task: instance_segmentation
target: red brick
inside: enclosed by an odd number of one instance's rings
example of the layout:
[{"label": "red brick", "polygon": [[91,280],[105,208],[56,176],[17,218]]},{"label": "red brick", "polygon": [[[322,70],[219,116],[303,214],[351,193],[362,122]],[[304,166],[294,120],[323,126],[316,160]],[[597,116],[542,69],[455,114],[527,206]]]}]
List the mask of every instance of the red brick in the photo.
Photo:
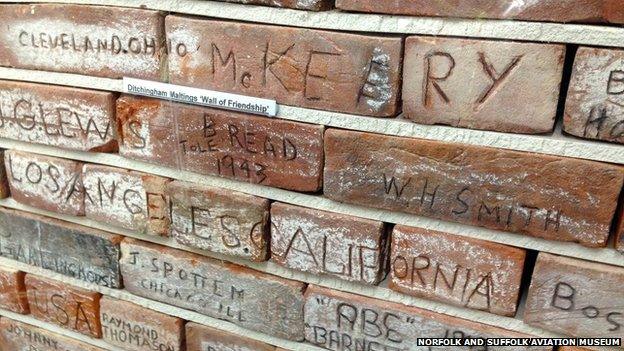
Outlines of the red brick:
[{"label": "red brick", "polygon": [[[309,286],[305,295],[306,341],[329,350],[342,351],[362,344],[365,350],[415,350],[420,349],[417,345],[417,338],[451,338],[474,337],[490,338],[513,337],[529,337],[519,333],[422,309],[348,293],[336,291],[316,286]],[[510,350],[505,347],[488,347],[488,350]],[[448,350],[447,347],[432,347],[428,350]],[[552,350],[545,348],[530,348],[530,350]],[[521,347],[513,350],[529,350]],[[470,347],[454,349],[468,350]]]},{"label": "red brick", "polygon": [[29,309],[24,281],[25,273],[13,269],[0,266],[0,308],[8,310],[16,313],[25,314],[29,314]]},{"label": "red brick", "polygon": [[58,213],[79,216],[84,216],[84,190],[82,184],[82,163],[76,161],[46,156],[13,150],[7,150],[5,154],[5,164],[12,198],[18,202],[31,206]]},{"label": "red brick", "polygon": [[325,135],[326,164],[324,175],[324,194],[334,200],[430,217],[524,234],[552,240],[576,242],[593,247],[605,246],[615,212],[617,199],[623,183],[624,168],[597,162],[469,145],[403,138],[348,131],[328,130]]},{"label": "red brick", "polygon": [[132,303],[104,296],[100,301],[100,316],[102,327],[103,339],[108,343],[130,351],[149,351],[156,350],[179,351],[184,349],[184,321],[179,318],[160,313]]},{"label": "red brick", "polygon": [[255,261],[265,261],[268,257],[269,227],[269,200],[254,196],[229,190],[178,181],[174,181],[167,186],[167,194],[171,202],[171,235],[178,243],[195,248],[235,256],[239,256]]},{"label": "red brick", "polygon": [[5,151],[1,149],[0,150],[0,199],[6,198],[10,197],[10,190],[8,178],[5,165]]},{"label": "red brick", "polygon": [[446,233],[419,228],[396,225],[393,230],[391,248],[390,269],[391,275],[390,288],[406,294],[440,301],[456,305],[514,317],[518,300],[525,256],[524,250],[485,241],[456,236]]},{"label": "red brick", "polygon": [[624,144],[624,50],[591,48],[587,47],[580,47],[576,54],[566,101],[563,127],[566,132],[580,137],[610,141]]},{"label": "red brick", "polygon": [[399,112],[398,105],[402,42],[401,38],[360,35],[298,28],[197,19],[173,15],[166,18],[166,32],[173,48],[169,61],[170,79],[172,83],[274,99],[281,104],[374,116],[394,116]]},{"label": "red brick", "polygon": [[543,133],[552,131],[556,115],[566,46],[561,45],[453,38],[409,37],[406,41],[403,87],[403,109],[405,117],[419,123],[430,124],[444,124],[461,127],[520,133]]},{"label": "red brick", "polygon": [[117,114],[119,119],[121,140],[120,153],[129,158],[159,164],[177,169],[211,175],[215,175],[247,182],[300,191],[315,191],[320,190],[323,161],[323,127],[319,126],[254,116],[246,114],[192,106],[153,99],[124,96],[117,101]]},{"label": "red brick", "polygon": [[165,194],[166,186],[170,180],[162,177],[113,167],[86,164],[83,168],[83,182],[85,190],[85,216],[98,221],[104,222],[124,228],[138,231],[153,235],[167,235],[169,229],[168,198]]},{"label": "red brick", "polygon": [[615,337],[624,339],[624,296],[621,291],[624,283],[624,268],[548,254],[540,252],[535,266],[529,291],[524,314],[524,322],[548,330],[567,335],[578,337]]},{"label": "red brick", "polygon": [[222,350],[249,351],[278,351],[274,346],[243,336],[231,333],[194,323],[188,323],[186,326],[186,343],[187,351],[218,351]]},{"label": "red brick", "polygon": [[127,76],[146,79],[159,80],[165,75],[162,62],[165,52],[165,38],[163,30],[163,15],[156,11],[139,9],[63,4],[49,4],[23,5],[0,5],[0,22],[4,24],[0,30],[0,66],[74,73],[113,78],[120,78]]},{"label": "red brick", "polygon": [[303,297],[304,283],[285,279],[226,262],[162,246],[125,238],[122,244],[121,266],[126,290],[136,295],[194,311],[215,318],[222,319],[243,327],[277,337],[298,341],[303,339]]},{"label": "red brick", "polygon": [[527,2],[519,2],[480,0],[440,1],[420,0],[405,0],[400,2],[389,0],[376,1],[372,0],[336,0],[336,7],[343,10],[352,11],[428,16],[474,18],[513,19],[536,21],[565,22],[603,22],[624,23],[624,11],[619,0],[543,0]]},{"label": "red brick", "polygon": [[97,338],[101,338],[101,326],[99,316],[99,302],[101,295],[98,293],[71,286],[67,284],[49,279],[35,276],[27,274],[25,280],[29,305],[31,314],[34,318],[47,322],[55,324],[67,329]]},{"label": "red brick", "polygon": [[296,0],[217,0],[219,1],[223,1],[247,4],[258,5],[264,5],[269,6],[290,8],[304,10],[310,10],[315,11],[326,10],[330,9],[333,5],[333,1],[329,0],[310,0],[306,1]]},{"label": "red brick", "polygon": [[624,205],[621,205],[619,216],[616,224],[615,231],[615,248],[620,251],[624,252]]},{"label": "red brick", "polygon": [[104,349],[90,345],[84,343],[28,324],[2,317],[0,320],[0,346],[5,347],[1,350],[12,351],[104,351]]},{"label": "red brick", "polygon": [[382,222],[364,219],[350,216],[280,203],[274,203],[271,207],[271,245],[272,261],[289,268],[316,274],[325,274],[337,277],[341,279],[369,284],[378,284],[385,275],[386,241],[384,235],[384,226]]},{"label": "red brick", "polygon": [[115,138],[116,123],[115,118],[115,100],[116,94],[113,93],[50,85],[7,81],[0,80],[0,137],[16,140],[60,147],[68,149],[84,151],[100,151],[105,152],[117,150],[117,142]]}]

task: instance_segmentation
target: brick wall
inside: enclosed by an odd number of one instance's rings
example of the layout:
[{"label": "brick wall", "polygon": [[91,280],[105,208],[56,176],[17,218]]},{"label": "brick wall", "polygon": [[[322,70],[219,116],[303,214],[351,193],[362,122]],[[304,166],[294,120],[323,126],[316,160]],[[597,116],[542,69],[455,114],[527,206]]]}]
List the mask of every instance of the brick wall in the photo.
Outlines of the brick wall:
[{"label": "brick wall", "polygon": [[[441,337],[624,337],[623,195],[624,166],[624,59],[618,44],[608,46],[610,35],[624,35],[622,27],[604,25],[624,23],[624,11],[611,1],[551,2],[510,12],[483,1],[465,1],[451,9],[439,3],[410,0],[401,6],[389,1],[232,1],[246,4],[155,2],[137,8],[67,4],[0,4],[0,301],[0,351],[31,350],[419,350],[415,339]],[[280,112],[273,118],[119,93],[121,77],[132,77],[277,100]],[[566,37],[558,40],[513,32],[522,28],[548,28]],[[449,24],[439,37],[417,26],[425,23]],[[473,28],[500,28],[503,24],[514,30],[476,35]],[[536,22],[505,22],[472,18],[517,19]],[[544,22],[599,22],[592,26]],[[467,27],[460,35],[451,31],[461,23]]]}]

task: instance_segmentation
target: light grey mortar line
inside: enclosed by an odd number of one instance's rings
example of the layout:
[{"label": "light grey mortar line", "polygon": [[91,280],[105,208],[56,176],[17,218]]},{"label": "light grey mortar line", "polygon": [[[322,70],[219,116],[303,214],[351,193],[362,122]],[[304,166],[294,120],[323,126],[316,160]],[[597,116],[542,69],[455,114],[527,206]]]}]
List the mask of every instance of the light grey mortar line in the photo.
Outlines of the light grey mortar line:
[{"label": "light grey mortar line", "polygon": [[[476,130],[446,126],[417,124],[400,118],[377,118],[281,105],[278,110],[278,118],[288,120],[316,124],[345,129],[389,135],[491,147],[592,160],[611,163],[624,164],[624,146],[616,144],[597,141],[586,140],[562,134],[560,124],[552,135],[529,135]],[[86,76],[73,74],[19,69],[0,67],[0,79],[14,80],[70,86],[118,92],[122,90],[121,80]]]},{"label": "light grey mortar line", "polygon": [[156,0],[3,0],[0,2],[35,3],[66,3],[103,5],[138,8],[140,7],[171,12],[242,21],[299,27],[346,31],[447,36],[498,39],[543,42],[552,42],[617,47],[624,47],[624,28],[615,26],[551,23],[505,20],[463,19],[349,13],[336,10],[319,12],[306,11],[269,7],[265,7],[201,0],[174,0],[168,1]]},{"label": "light grey mortar line", "polygon": [[[44,277],[80,288],[98,292],[104,295],[130,302],[155,311],[180,318],[238,335],[240,335],[269,344],[296,351],[301,350],[322,351],[322,349],[311,345],[290,341],[243,328],[226,321],[214,318],[195,312],[138,296],[123,290],[104,287],[66,276],[47,270],[38,267],[34,267],[27,264],[0,257],[0,266],[6,267],[22,271],[28,273]],[[61,328],[44,322],[39,322],[43,325],[53,327],[53,329],[47,329],[59,333],[66,333],[72,337],[81,335],[66,329]],[[96,341],[97,339],[82,336],[90,343],[99,346],[88,340]],[[7,313],[7,317],[17,317],[20,315],[12,314]],[[112,351],[122,351],[110,346],[107,347]],[[0,315],[4,314],[4,310],[0,310]],[[30,317],[29,320],[37,320]]]},{"label": "light grey mortar line", "polygon": [[111,154],[71,151],[49,146],[11,140],[0,138],[0,148],[12,149],[98,164],[134,170],[179,180],[241,192],[295,205],[365,218],[396,224],[418,227],[445,232],[465,237],[469,237],[524,248],[620,266],[624,266],[624,255],[613,248],[588,248],[578,244],[555,241],[463,224],[451,222],[409,214],[342,203],[334,201],[319,195],[312,195],[217,177],[199,174],[128,159],[116,154]]},{"label": "light grey mortar line", "polygon": [[[6,318],[25,323],[35,327],[37,327],[59,335],[69,339],[78,341],[110,351],[124,351],[123,349],[110,345],[102,340],[91,337],[66,329],[65,329],[53,324],[41,321],[29,315],[18,314],[4,309],[0,309],[0,318]],[[6,351],[12,351],[11,349]]]},{"label": "light grey mortar line", "polygon": [[481,323],[487,324],[530,335],[545,337],[552,337],[556,334],[525,324],[521,319],[520,313],[515,317],[505,317],[486,312],[458,307],[430,300],[409,296],[392,290],[387,287],[387,279],[378,286],[367,285],[343,280],[326,275],[317,275],[286,268],[270,261],[264,262],[252,262],[244,259],[191,248],[177,243],[174,239],[144,234],[111,226],[82,217],[58,214],[48,211],[37,209],[30,206],[20,204],[11,199],[0,200],[1,206],[52,217],[137,239],[191,252],[217,259],[230,262],[284,278],[321,286],[336,290],[362,295],[376,299],[398,303]]}]

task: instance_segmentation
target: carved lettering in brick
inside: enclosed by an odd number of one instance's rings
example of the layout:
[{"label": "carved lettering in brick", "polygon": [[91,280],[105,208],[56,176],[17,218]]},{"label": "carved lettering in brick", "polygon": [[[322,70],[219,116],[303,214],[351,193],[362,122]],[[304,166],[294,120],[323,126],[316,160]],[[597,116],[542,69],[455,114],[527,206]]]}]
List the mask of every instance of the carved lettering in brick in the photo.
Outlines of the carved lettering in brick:
[{"label": "carved lettering in brick", "polygon": [[155,235],[167,235],[169,227],[168,208],[168,198],[165,194],[165,189],[169,179],[149,174],[111,167],[95,165],[83,165],[83,182],[85,190],[85,214],[88,218],[122,227]]},{"label": "carved lettering in brick", "polygon": [[619,0],[546,0],[513,2],[484,0],[466,0],[452,2],[423,0],[403,0],[399,2],[392,0],[336,0],[336,7],[343,10],[350,11],[368,12],[425,16],[454,17],[472,18],[513,19],[535,21],[562,22],[601,22],[624,23],[624,8]]},{"label": "carved lettering in brick", "polygon": [[28,314],[29,310],[24,281],[25,273],[10,268],[0,267],[0,308],[2,308],[17,313],[24,314]]},{"label": "carved lettering in brick", "polygon": [[[305,334],[307,342],[326,349],[338,351],[353,349],[372,350],[414,351],[449,350],[446,346],[434,347],[436,346],[418,347],[416,339],[421,338],[477,338],[528,337],[518,333],[487,325],[399,304],[315,286],[308,286],[305,296]],[[506,347],[489,347],[488,350],[508,350]],[[470,346],[453,348],[459,350],[472,350]],[[549,350],[553,348],[530,348],[530,350]],[[529,348],[520,347],[513,350],[529,350]]]},{"label": "carved lettering in brick", "polygon": [[126,290],[134,294],[194,311],[216,318],[225,320],[249,329],[282,338],[297,340],[303,340],[303,295],[304,283],[288,280],[229,263],[166,247],[130,239],[125,239],[122,243],[122,253],[121,264]]},{"label": "carved lettering in brick", "polygon": [[403,293],[436,300],[465,307],[486,311],[497,314],[511,316],[515,315],[524,263],[525,255],[524,250],[484,241],[456,236],[441,232],[397,225],[393,228],[391,252],[391,275],[390,288]]},{"label": "carved lettering in brick", "polygon": [[0,21],[3,25],[0,31],[0,66],[74,73],[114,78],[130,77],[158,80],[165,74],[161,60],[165,52],[165,42],[163,28],[163,15],[156,11],[116,7],[93,6],[62,4],[44,4],[30,5],[9,4],[0,6]]},{"label": "carved lettering in brick", "polygon": [[178,181],[174,181],[168,185],[167,192],[171,202],[171,236],[180,243],[191,247],[225,254],[243,257],[255,261],[263,261],[267,259],[268,253],[269,200],[238,192]]},{"label": "carved lettering in brick", "polygon": [[119,269],[119,243],[123,237],[98,230],[71,223],[8,209],[0,209],[0,256],[18,261],[91,283],[112,288],[121,288],[121,277]]},{"label": "carved lettering in brick", "polygon": [[99,316],[99,302],[101,295],[98,293],[71,286],[65,283],[59,282],[49,279],[27,274],[25,280],[30,311],[33,317],[43,321],[55,324],[67,329],[97,338],[101,338],[101,328]]},{"label": "carved lettering in brick", "polygon": [[275,346],[270,345],[248,338],[244,336],[230,333],[220,330],[194,323],[187,323],[186,328],[187,351],[219,351],[224,350],[247,351],[276,351]]},{"label": "carved lettering in brick", "polygon": [[624,296],[621,292],[624,279],[624,268],[543,253],[539,253],[533,274],[524,315],[524,321],[532,325],[559,333],[579,337],[615,337],[624,338]]},{"label": "carved lettering in brick", "polygon": [[328,274],[342,279],[370,284],[377,284],[385,275],[385,260],[386,248],[383,223],[340,214],[316,210],[280,203],[274,203],[271,207],[271,242],[272,260],[280,265],[306,272],[317,274]]},{"label": "carved lettering in brick", "polygon": [[290,8],[302,10],[310,10],[314,11],[327,10],[333,6],[333,2],[330,0],[262,0],[217,0],[219,1],[223,1],[247,4],[260,5],[264,5],[269,6]]},{"label": "carved lettering in brick", "polygon": [[105,350],[49,331],[7,318],[3,317],[0,320],[0,343],[8,351],[103,351]]},{"label": "carved lettering in brick", "polygon": [[108,343],[130,351],[150,351],[154,350],[173,351],[179,351],[183,349],[184,335],[184,323],[182,319],[157,312],[135,304],[105,296],[100,301],[100,318],[102,326],[102,337]]},{"label": "carved lettering in brick", "polygon": [[82,164],[75,161],[12,150],[7,150],[5,154],[5,165],[12,198],[18,202],[49,211],[78,216],[84,216],[84,190],[82,184]]},{"label": "carved lettering in brick", "polygon": [[83,151],[113,151],[117,150],[115,115],[115,94],[107,92],[93,91],[75,88],[29,83],[6,81],[0,80],[0,137],[42,144]]},{"label": "carved lettering in brick", "polygon": [[564,116],[564,130],[568,133],[585,138],[605,140],[624,144],[624,50],[591,48],[582,46],[577,52],[575,59],[570,83],[566,100],[566,106]]},{"label": "carved lettering in brick", "polygon": [[183,170],[235,179],[247,182],[300,191],[315,191],[320,190],[323,161],[323,127],[288,121],[254,116],[240,113],[197,107],[151,99],[123,96],[116,103],[122,139],[119,152],[127,157]]},{"label": "carved lettering in brick", "polygon": [[172,15],[166,17],[166,32],[172,48],[169,58],[170,79],[173,83],[274,99],[281,104],[375,116],[395,116],[399,110],[397,106],[398,101],[402,44],[402,38],[384,37],[322,31],[309,29],[207,20]]},{"label": "carved lettering in brick", "polygon": [[462,127],[520,133],[540,133],[549,132],[553,129],[556,113],[565,52],[565,46],[560,45],[451,38],[409,37],[406,42],[403,88],[403,109],[406,117],[419,123],[432,124],[445,124]]},{"label": "carved lettering in brick", "polygon": [[467,145],[395,137],[348,131],[328,130],[325,135],[326,164],[324,176],[324,194],[333,200],[416,214],[430,217],[524,234],[552,240],[576,242],[593,247],[605,246],[616,208],[617,198],[623,185],[624,167],[590,161]]}]

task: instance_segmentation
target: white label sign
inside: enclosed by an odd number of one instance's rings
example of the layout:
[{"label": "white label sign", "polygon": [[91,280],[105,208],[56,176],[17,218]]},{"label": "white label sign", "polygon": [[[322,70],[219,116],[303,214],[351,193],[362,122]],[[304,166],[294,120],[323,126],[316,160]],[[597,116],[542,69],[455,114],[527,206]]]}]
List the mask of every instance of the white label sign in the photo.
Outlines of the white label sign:
[{"label": "white label sign", "polygon": [[144,96],[184,103],[218,108],[268,116],[274,117],[277,112],[277,105],[275,101],[271,100],[235,94],[214,91],[170,84],[131,78],[123,77],[123,92],[128,94]]}]

